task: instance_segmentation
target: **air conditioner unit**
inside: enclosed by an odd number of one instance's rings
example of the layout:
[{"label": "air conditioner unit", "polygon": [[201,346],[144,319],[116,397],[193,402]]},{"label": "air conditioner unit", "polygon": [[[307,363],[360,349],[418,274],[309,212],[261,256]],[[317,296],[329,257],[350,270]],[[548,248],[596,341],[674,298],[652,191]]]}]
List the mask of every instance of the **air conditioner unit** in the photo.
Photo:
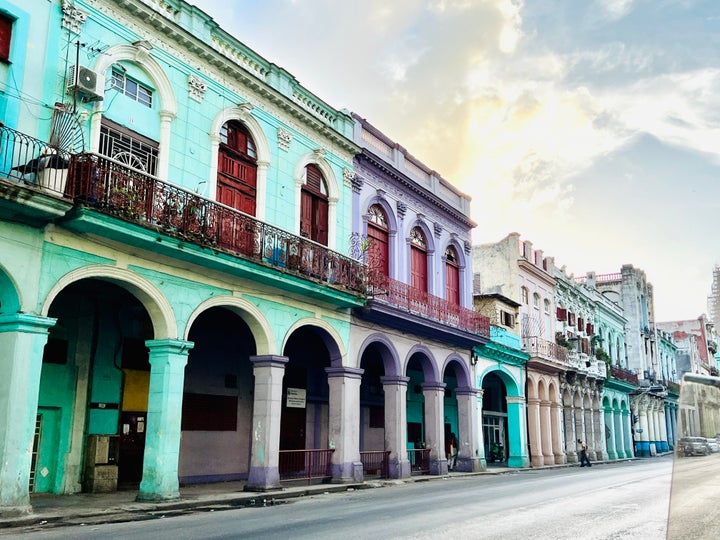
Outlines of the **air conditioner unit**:
[{"label": "air conditioner unit", "polygon": [[72,93],[76,93],[86,102],[101,101],[104,95],[105,77],[88,68],[83,66],[75,65],[70,68],[68,90]]}]

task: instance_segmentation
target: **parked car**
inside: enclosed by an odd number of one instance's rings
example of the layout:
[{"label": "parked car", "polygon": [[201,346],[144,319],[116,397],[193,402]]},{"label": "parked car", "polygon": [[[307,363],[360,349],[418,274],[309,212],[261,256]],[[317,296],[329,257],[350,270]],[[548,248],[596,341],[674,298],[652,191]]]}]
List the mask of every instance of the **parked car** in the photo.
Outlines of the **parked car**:
[{"label": "parked car", "polygon": [[708,448],[711,453],[716,453],[720,452],[720,443],[717,438],[707,438],[706,440]]},{"label": "parked car", "polygon": [[705,438],[703,437],[683,437],[678,442],[678,453],[685,456],[700,455],[704,456],[710,453],[710,449]]}]

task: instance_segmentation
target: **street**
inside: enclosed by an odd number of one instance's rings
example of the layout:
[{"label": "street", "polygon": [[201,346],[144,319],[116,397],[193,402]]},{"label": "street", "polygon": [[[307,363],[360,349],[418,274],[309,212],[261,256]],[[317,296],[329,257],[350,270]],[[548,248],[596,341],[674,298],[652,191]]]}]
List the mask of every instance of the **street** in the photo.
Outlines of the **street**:
[{"label": "street", "polygon": [[193,513],[147,521],[56,528],[45,531],[23,529],[22,538],[58,539],[63,538],[134,538],[140,536],[155,539],[234,538],[269,538],[317,539],[341,537],[419,539],[429,538],[576,539],[656,539],[665,537],[670,493],[672,455],[654,459],[597,465],[590,468],[574,467],[423,481],[294,499],[273,506],[213,512]]}]

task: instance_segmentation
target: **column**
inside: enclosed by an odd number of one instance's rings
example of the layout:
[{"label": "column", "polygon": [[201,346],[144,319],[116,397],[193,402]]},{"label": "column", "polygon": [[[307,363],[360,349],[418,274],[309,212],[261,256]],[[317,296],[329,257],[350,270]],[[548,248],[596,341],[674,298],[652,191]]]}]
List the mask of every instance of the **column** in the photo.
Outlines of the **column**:
[{"label": "column", "polygon": [[530,455],[531,466],[538,467],[544,465],[541,442],[540,417],[540,400],[537,398],[529,398],[527,403],[528,411],[528,433],[531,457]]},{"label": "column", "polygon": [[552,440],[552,446],[555,464],[565,464],[567,461],[567,456],[563,450],[564,446],[564,435],[562,427],[563,423],[563,408],[561,403],[553,402],[551,405],[551,418]]},{"label": "column", "polygon": [[473,388],[457,388],[455,392],[458,404],[458,442],[459,446],[455,469],[459,471],[468,472],[478,472],[482,470],[482,464],[479,459],[478,452],[477,420],[477,390]]},{"label": "column", "polygon": [[623,410],[621,411],[625,447],[625,457],[630,458],[635,457],[633,445],[632,428],[631,423],[630,410]]},{"label": "column", "polygon": [[487,464],[485,456],[485,446],[483,424],[483,410],[482,405],[484,392],[482,388],[477,389],[476,399],[477,431],[476,430],[477,438],[478,457],[480,462],[480,469],[484,472],[487,468]]},{"label": "column", "polygon": [[567,461],[570,463],[579,463],[579,457],[577,451],[577,424],[575,410],[574,406],[568,405],[563,407],[566,434],[565,432],[566,449]]},{"label": "column", "polygon": [[187,363],[189,350],[195,345],[191,342],[173,339],[149,340],[145,342],[149,350],[150,374],[148,398],[147,425],[142,478],[137,499],[141,501],[150,501],[173,500],[179,498],[179,484],[178,477],[182,406],[184,383],[184,370]]},{"label": "column", "polygon": [[447,461],[445,453],[444,432],[444,397],[445,383],[437,382],[427,382],[422,384],[425,406],[425,437],[426,447],[430,449],[430,473],[437,475],[447,474]]},{"label": "column", "polygon": [[525,418],[525,400],[523,396],[507,396],[508,420],[508,428],[509,444],[508,467],[529,467],[529,460],[526,451],[526,441],[525,437],[527,432]]},{"label": "column", "polygon": [[550,409],[550,402],[544,400],[540,402],[540,440],[542,449],[543,465],[551,465],[555,463],[552,446],[551,424]]},{"label": "column", "polygon": [[670,448],[668,438],[668,433],[666,425],[666,411],[662,402],[661,402],[658,408],[658,415],[659,437],[659,452],[668,452]]},{"label": "column", "polygon": [[267,355],[249,357],[253,365],[254,383],[254,388],[251,454],[251,460],[246,491],[263,491],[280,486],[279,469],[279,451],[280,429],[282,406],[282,386],[285,368],[289,359],[283,356]]},{"label": "column", "polygon": [[587,452],[589,459],[594,460],[597,458],[597,449],[594,434],[594,412],[591,407],[583,410],[584,424],[584,436],[582,437],[583,441],[587,444],[588,448]]},{"label": "column", "polygon": [[605,426],[605,419],[602,408],[598,407],[598,409],[593,409],[593,423],[595,447],[595,460],[602,460],[607,459],[607,449],[605,433],[606,433]]},{"label": "column", "polygon": [[654,400],[648,399],[647,406],[647,422],[648,438],[650,449],[649,455],[653,455],[654,451],[656,452],[658,447],[658,437],[656,428],[657,424],[657,419]]},{"label": "column", "polygon": [[329,446],[336,449],[332,455],[332,483],[358,482],[363,480],[363,469],[359,451],[360,411],[360,388],[363,369],[346,367],[333,367],[325,369],[328,377],[329,391],[329,430],[328,434]]},{"label": "column", "polygon": [[607,442],[607,459],[614,460],[618,458],[616,450],[616,427],[614,421],[612,408],[608,408],[603,410],[604,417],[605,421],[605,425],[608,426],[609,432],[609,438]]},{"label": "column", "polygon": [[406,417],[407,407],[406,401],[407,387],[410,378],[403,376],[383,376],[381,380],[384,391],[385,451],[390,451],[389,460],[389,474],[391,478],[409,478],[411,474],[410,464],[407,454],[407,421]]},{"label": "column", "polygon": [[156,176],[165,181],[169,181],[169,166],[170,142],[171,124],[176,114],[166,110],[162,110],[159,112],[160,120],[160,142],[158,150],[158,160]]},{"label": "column", "polygon": [[638,457],[648,457],[650,454],[650,444],[647,411],[647,407],[643,398],[638,403],[638,423],[639,427],[636,431],[636,451]]},{"label": "column", "polygon": [[613,437],[615,441],[615,452],[618,460],[628,457],[625,452],[625,434],[622,411],[618,410],[614,410],[612,414],[613,426]]},{"label": "column", "polygon": [[38,402],[43,350],[48,338],[48,329],[56,323],[55,319],[20,313],[0,315],[0,517],[26,514],[31,512],[29,492],[29,478]]}]

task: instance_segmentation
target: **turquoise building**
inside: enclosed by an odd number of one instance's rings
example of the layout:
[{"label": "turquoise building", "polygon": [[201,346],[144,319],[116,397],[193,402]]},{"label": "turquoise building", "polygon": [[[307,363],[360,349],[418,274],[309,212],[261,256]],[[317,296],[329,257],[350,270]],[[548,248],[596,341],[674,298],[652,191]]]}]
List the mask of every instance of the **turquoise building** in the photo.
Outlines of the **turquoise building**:
[{"label": "turquoise building", "polygon": [[[359,401],[358,372],[348,354],[352,309],[365,304],[365,265],[350,257],[353,163],[353,119],[303,88],[289,73],[250,50],[197,8],[179,0],[161,2],[19,2],[0,0],[0,22],[8,29],[0,71],[4,90],[0,96],[0,371],[0,515],[30,511],[30,494],[137,489],[140,501],[178,498],[180,483],[245,479],[250,489],[265,490],[296,474],[316,474],[339,482],[357,479],[360,458],[357,428],[341,413]],[[291,460],[312,450],[322,467],[309,472]]]}]

